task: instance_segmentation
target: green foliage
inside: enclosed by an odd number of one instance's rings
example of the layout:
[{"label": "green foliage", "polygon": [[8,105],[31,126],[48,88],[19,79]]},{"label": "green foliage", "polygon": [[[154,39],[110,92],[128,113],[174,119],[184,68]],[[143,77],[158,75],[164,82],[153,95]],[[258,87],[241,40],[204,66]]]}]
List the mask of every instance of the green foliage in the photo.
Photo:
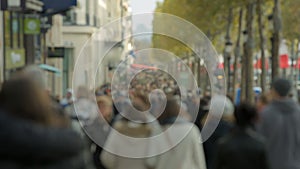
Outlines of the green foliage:
[{"label": "green foliage", "polygon": [[282,17],[283,23],[282,21],[283,29],[283,34],[284,38],[291,40],[298,39],[300,38],[300,1],[298,0],[285,0],[283,1],[282,2]]},{"label": "green foliage", "polygon": [[[230,33],[232,42],[236,41],[238,34],[238,15],[240,8],[245,8],[246,4],[251,3],[257,3],[257,0],[166,0],[157,4],[156,12],[160,12],[175,15],[188,21],[198,27],[201,31],[207,35],[214,45],[220,54],[224,49],[227,20],[229,8],[233,8],[233,24]],[[300,39],[300,0],[281,0],[282,28],[283,37],[290,40],[296,39]],[[184,44],[174,39],[160,35],[154,35],[152,41],[154,47],[168,50],[179,56],[185,56],[186,53],[191,51]],[[268,15],[272,14],[274,5],[274,0],[262,0],[262,19],[264,27],[260,28],[264,30],[267,39],[270,37],[272,32],[268,29]],[[153,24],[153,28],[159,30],[166,30],[171,29],[175,32],[176,27],[171,27],[165,26],[169,24],[167,21],[159,21],[154,18]],[[254,21],[254,40],[255,48],[259,51],[259,41],[258,26],[256,21]],[[257,12],[255,20],[257,20]],[[267,45],[270,42],[266,41]],[[184,32],[188,32],[186,29]]]}]

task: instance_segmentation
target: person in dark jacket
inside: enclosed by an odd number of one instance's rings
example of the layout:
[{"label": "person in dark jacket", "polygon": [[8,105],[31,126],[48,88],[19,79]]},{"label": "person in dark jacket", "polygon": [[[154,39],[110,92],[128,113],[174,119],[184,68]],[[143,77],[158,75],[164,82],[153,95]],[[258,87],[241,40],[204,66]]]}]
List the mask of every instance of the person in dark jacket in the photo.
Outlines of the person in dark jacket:
[{"label": "person in dark jacket", "polygon": [[39,124],[32,123],[31,121],[14,117],[10,115],[2,110],[0,110],[0,146],[1,144],[0,153],[0,168],[15,169],[21,168],[24,169],[40,168],[67,169],[81,169],[82,163],[78,157],[83,148],[83,144],[78,134],[72,130],[67,128],[59,128],[43,126]]},{"label": "person in dark jacket", "polygon": [[300,110],[299,105],[295,101],[288,97],[290,91],[292,86],[290,82],[286,79],[278,78],[272,83],[271,88],[271,94],[272,100],[270,104],[264,108],[264,109],[261,113],[260,123],[258,126],[258,131],[265,137],[267,145],[267,152],[271,167],[271,169],[300,169]]},{"label": "person in dark jacket", "polygon": [[224,137],[219,140],[217,148],[215,163],[215,169],[268,169],[269,167],[266,154],[265,145],[263,140],[261,136],[256,133],[253,128],[254,124],[257,114],[255,107],[248,104],[242,103],[236,107],[234,113],[236,121],[236,126],[231,133]]},{"label": "person in dark jacket", "polygon": [[[204,142],[203,147],[204,145],[205,158],[207,166],[207,169],[212,169],[214,164],[214,160],[216,156],[216,150],[217,144],[219,140],[230,132],[232,128],[232,122],[234,118],[233,116],[234,110],[234,106],[232,102],[227,97],[223,96],[216,96],[212,99],[220,105],[224,104],[224,109],[222,117],[219,122],[217,127],[212,135]],[[215,122],[215,117],[210,117],[208,113],[207,116],[207,125],[212,126]]]}]

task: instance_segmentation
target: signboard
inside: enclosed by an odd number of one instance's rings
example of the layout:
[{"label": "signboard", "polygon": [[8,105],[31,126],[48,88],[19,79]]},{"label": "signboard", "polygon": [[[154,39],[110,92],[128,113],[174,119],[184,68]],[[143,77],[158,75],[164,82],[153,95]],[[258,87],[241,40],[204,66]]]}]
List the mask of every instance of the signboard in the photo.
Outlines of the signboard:
[{"label": "signboard", "polygon": [[24,21],[24,33],[27,34],[40,34],[41,30],[41,23],[39,18],[25,18]]},{"label": "signboard", "polygon": [[48,50],[48,57],[51,58],[63,58],[65,54],[65,48],[63,47],[53,47],[55,48],[49,47]]},{"label": "signboard", "polygon": [[43,9],[44,16],[45,15],[52,15],[64,12],[70,9],[75,6],[77,6],[77,0],[42,0],[43,4],[44,4]]},{"label": "signboard", "polygon": [[23,49],[6,49],[5,56],[5,63],[6,69],[12,69],[21,67],[25,65],[25,50]]}]

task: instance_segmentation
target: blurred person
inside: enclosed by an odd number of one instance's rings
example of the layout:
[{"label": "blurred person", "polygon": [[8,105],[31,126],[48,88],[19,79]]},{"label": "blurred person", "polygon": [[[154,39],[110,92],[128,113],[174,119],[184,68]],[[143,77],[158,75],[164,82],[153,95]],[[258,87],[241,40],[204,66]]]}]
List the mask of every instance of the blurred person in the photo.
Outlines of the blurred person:
[{"label": "blurred person", "polygon": [[204,117],[206,117],[206,116],[209,111],[209,102],[210,100],[205,99],[207,98],[202,98],[201,100],[200,98],[200,103],[198,113],[195,121],[195,125],[200,129],[202,129],[202,123],[201,123]]},{"label": "blurred person", "polygon": [[[97,96],[97,103],[99,111],[103,117],[107,122],[107,123],[111,124],[113,117],[113,108],[112,99],[108,96],[103,95],[101,96]],[[96,149],[93,155],[94,156],[94,160],[96,168],[99,169],[105,169],[105,168],[100,159],[101,158],[99,158],[103,150],[101,146],[97,145],[96,144]]]},{"label": "blurred person", "polygon": [[[216,149],[217,143],[219,140],[230,132],[233,126],[234,114],[234,106],[233,104],[228,97],[224,96],[220,96],[218,95],[214,97],[213,97],[211,101],[214,101],[219,105],[224,105],[223,113],[222,117],[219,122],[217,127],[210,137],[209,137],[207,141],[205,141],[203,145],[206,159],[207,167],[208,169],[212,169],[213,168],[214,160],[216,156]],[[207,116],[203,118],[202,126],[204,126],[205,121],[205,119],[208,126],[213,125],[215,121],[214,116],[210,116],[208,113]],[[224,104],[224,100],[225,101],[225,105]]]},{"label": "blurred person", "polygon": [[25,72],[21,72],[12,77],[10,80],[4,82],[0,94],[0,122],[0,142],[3,147],[0,150],[0,154],[1,158],[0,163],[0,168],[63,168],[83,168],[84,164],[80,155],[83,145],[79,135],[69,128],[69,121],[62,116],[59,115],[53,108],[50,98],[36,79],[29,75]]},{"label": "blurred person", "polygon": [[53,108],[55,112],[59,113],[60,116],[65,116],[65,117],[62,118],[66,118],[66,114],[65,113],[62,106],[59,103],[58,104],[56,99],[52,97],[51,93],[51,89],[49,88],[47,88],[46,81],[46,76],[44,71],[37,66],[35,65],[29,65],[31,66],[26,66],[22,71],[21,73],[27,76],[37,84],[39,88],[41,88],[50,98],[51,96],[51,103]]},{"label": "blurred person", "polygon": [[95,154],[100,154],[97,152],[102,150],[99,147],[105,138],[108,130],[104,121],[104,119],[101,119],[98,113],[98,106],[96,102],[94,103],[92,99],[92,92],[89,91],[87,87],[83,86],[78,86],[76,93],[76,99],[73,106],[72,105],[73,109],[71,109],[72,125],[75,130],[80,133],[85,144],[85,149],[83,153],[84,158],[86,165],[90,168],[97,168],[101,167],[101,162],[100,164],[98,158],[95,158]]},{"label": "blurred person", "polygon": [[98,108],[104,119],[109,123],[110,123],[113,118],[113,104],[112,99],[108,96],[99,96],[96,98],[97,102]]},{"label": "blurred person", "polygon": [[34,65],[29,65],[31,66],[26,66],[22,71],[23,75],[24,73],[25,75],[30,77],[39,87],[45,90],[49,94],[51,93],[50,89],[47,89],[46,85],[46,81],[45,74],[42,69],[41,70],[38,66]]},{"label": "blurred person", "polygon": [[87,87],[83,86],[79,86],[77,89],[76,96],[76,100],[73,104],[75,105],[71,107],[73,108],[71,111],[71,116],[77,116],[77,118],[81,121],[84,126],[86,126],[92,123],[98,116],[98,107],[92,100],[92,92],[89,91]]},{"label": "blurred person", "polygon": [[272,100],[269,105],[265,107],[261,113],[261,119],[258,125],[257,129],[265,138],[267,146],[267,153],[270,164],[270,169],[300,169],[300,122],[300,112],[299,105],[292,99],[288,97],[290,91],[292,87],[291,82],[288,80],[283,78],[275,79],[271,85],[271,92]]},{"label": "blurred person", "polygon": [[53,108],[50,96],[36,83],[33,79],[25,74],[19,73],[3,84],[1,92],[1,107],[8,112],[15,116],[33,121],[40,124],[48,126],[57,126],[64,127],[68,126],[68,120],[59,115]]},{"label": "blurred person", "polygon": [[[194,124],[189,122],[183,118],[179,115],[181,110],[176,97],[168,97],[166,107],[163,113],[158,119],[159,123],[161,124],[162,130],[164,130],[163,134],[166,138],[167,144],[172,148],[166,152],[156,157],[157,160],[154,163],[153,168],[160,169],[169,169],[178,168],[183,169],[187,168],[192,169],[206,169],[205,159],[202,144],[200,143],[201,137],[199,130]],[[175,140],[179,138],[182,133],[178,131],[187,131],[187,135],[179,143],[175,145]]]},{"label": "blurred person", "polygon": [[234,112],[236,126],[229,134],[219,140],[217,145],[216,158],[214,163],[215,165],[215,169],[269,169],[269,166],[266,153],[265,143],[261,136],[255,132],[254,128],[254,124],[257,117],[257,112],[254,106],[242,102],[239,106],[237,106]]},{"label": "blurred person", "polygon": [[63,108],[65,108],[71,105],[72,105],[73,101],[73,93],[72,89],[67,89],[67,91],[64,98],[62,99],[61,99],[60,103]]},{"label": "blurred person", "polygon": [[263,111],[265,107],[269,104],[270,100],[269,95],[266,93],[261,94],[258,98],[258,99],[256,103],[256,107],[259,113]]},{"label": "blurred person", "polygon": [[[134,110],[129,101],[127,103],[122,113],[123,116],[118,119],[113,125],[115,131],[111,131],[108,138],[100,157],[102,162],[107,169],[128,169],[126,168],[135,169],[148,169],[145,158],[135,158],[125,157],[107,151],[108,149],[120,152],[135,152],[135,154],[142,153],[147,149],[146,144],[137,143],[132,140],[128,139],[129,137],[136,138],[146,138],[150,136],[155,130],[151,125],[146,123],[148,122],[150,113],[146,112],[149,108],[149,103],[146,97],[139,93],[132,96],[132,101],[134,108],[139,111]],[[118,132],[119,133],[124,136],[119,136]]]}]

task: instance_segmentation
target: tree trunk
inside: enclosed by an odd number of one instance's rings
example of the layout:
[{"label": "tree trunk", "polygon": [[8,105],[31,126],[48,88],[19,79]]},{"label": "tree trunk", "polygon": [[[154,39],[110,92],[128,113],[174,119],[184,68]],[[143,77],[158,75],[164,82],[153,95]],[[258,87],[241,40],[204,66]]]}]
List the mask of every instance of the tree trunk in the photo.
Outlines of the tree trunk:
[{"label": "tree trunk", "polygon": [[274,0],[273,18],[274,24],[274,30],[272,42],[272,81],[277,77],[279,76],[279,50],[281,38],[280,32],[281,34],[281,15],[280,4],[280,0]]},{"label": "tree trunk", "polygon": [[[230,94],[230,66],[227,65],[230,65],[230,52],[229,54],[226,50],[226,46],[225,45],[224,52],[224,63],[225,77],[227,78],[225,78],[227,82],[227,93]],[[226,43],[231,41],[230,37],[230,33],[232,25],[233,19],[233,10],[234,9],[230,8],[228,13],[227,24],[226,35],[225,37]]]},{"label": "tree trunk", "polygon": [[197,79],[198,87],[200,87],[201,79],[201,66],[200,62],[201,64],[201,59],[197,57]]},{"label": "tree trunk", "polygon": [[242,73],[241,78],[241,96],[240,100],[243,101],[245,101],[247,97],[246,95],[247,85],[246,86],[247,82],[247,65],[246,50],[246,43],[243,43],[243,51],[242,60],[241,75]]},{"label": "tree trunk", "polygon": [[234,66],[233,84],[233,97],[235,101],[236,97],[235,99],[236,96],[236,90],[235,88],[238,76],[238,65],[240,57],[240,50],[241,50],[240,46],[240,42],[242,30],[243,11],[243,8],[241,8],[239,14],[239,22],[238,35],[236,45],[235,51]]},{"label": "tree trunk", "polygon": [[253,3],[249,3],[247,6],[246,26],[247,28],[248,38],[245,47],[246,47],[245,52],[245,56],[247,64],[246,69],[246,76],[247,80],[246,87],[246,100],[250,103],[254,103],[253,81],[254,77],[253,64],[253,28],[254,12],[254,8],[255,4]]},{"label": "tree trunk", "polygon": [[295,94],[294,92],[295,96],[297,103],[299,99],[298,92],[298,85],[299,73],[299,69],[298,65],[300,64],[299,61],[299,53],[298,53],[300,45],[300,39],[299,37],[298,42],[296,48],[296,54],[295,52],[296,56],[295,58],[296,62],[295,74],[295,78],[292,80],[296,83],[294,83],[294,87],[296,90]]},{"label": "tree trunk", "polygon": [[265,48],[264,44],[265,44],[264,30],[264,26],[262,18],[263,14],[262,9],[262,0],[257,0],[258,21],[259,33],[260,41],[261,59],[261,86],[262,92],[265,92],[266,86],[266,73],[267,73],[266,69],[266,65],[265,60],[266,62],[265,52]]}]

